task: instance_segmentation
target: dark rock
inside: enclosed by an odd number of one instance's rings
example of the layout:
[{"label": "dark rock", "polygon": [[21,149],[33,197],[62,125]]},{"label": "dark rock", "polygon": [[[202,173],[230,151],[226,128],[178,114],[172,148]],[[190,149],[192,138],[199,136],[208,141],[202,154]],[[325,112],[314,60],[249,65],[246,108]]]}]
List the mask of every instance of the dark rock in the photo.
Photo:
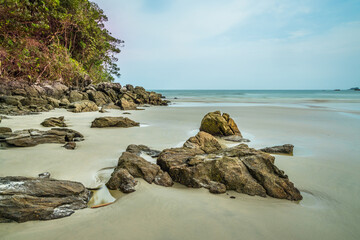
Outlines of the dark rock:
[{"label": "dark rock", "polygon": [[62,180],[57,180],[46,178],[9,177],[0,177],[0,215],[2,219],[19,222],[24,222],[32,220],[47,220],[60,218],[68,216],[74,213],[74,210],[86,208],[91,194],[81,183]]},{"label": "dark rock", "polygon": [[232,118],[226,113],[225,112],[222,116],[220,111],[215,111],[217,112],[211,112],[205,115],[201,122],[200,131],[203,131],[216,136],[221,136],[238,135],[242,137],[240,132],[236,124]]},{"label": "dark rock", "polygon": [[63,146],[65,149],[71,150],[74,150],[76,147],[76,143],[74,142],[69,142],[67,143]]},{"label": "dark rock", "polygon": [[143,153],[144,153],[154,158],[159,156],[160,152],[161,151],[151,149],[148,147],[144,145],[138,145],[132,144],[128,146],[126,150],[128,152],[136,154],[138,156],[139,156]]},{"label": "dark rock", "polygon": [[235,199],[237,197],[233,196],[230,196],[231,199]]},{"label": "dark rock", "polygon": [[123,112],[123,114],[128,115],[132,114],[129,112]]},{"label": "dark rock", "polygon": [[286,154],[293,155],[293,150],[294,146],[291,144],[284,144],[284,145],[269,147],[265,147],[267,148],[260,149],[260,151],[268,153],[278,154],[278,153],[282,154]]},{"label": "dark rock", "polygon": [[43,172],[45,173],[41,173],[37,176],[40,178],[50,178],[50,175],[52,175],[48,172]]},{"label": "dark rock", "polygon": [[140,124],[128,118],[120,117],[98,117],[100,118],[96,118],[92,123],[91,128],[96,128],[115,127],[120,127],[125,128],[139,126]]},{"label": "dark rock", "polygon": [[41,124],[42,126],[47,127],[67,127],[67,126],[64,121],[64,117],[62,116],[60,117],[53,117],[45,119]]}]

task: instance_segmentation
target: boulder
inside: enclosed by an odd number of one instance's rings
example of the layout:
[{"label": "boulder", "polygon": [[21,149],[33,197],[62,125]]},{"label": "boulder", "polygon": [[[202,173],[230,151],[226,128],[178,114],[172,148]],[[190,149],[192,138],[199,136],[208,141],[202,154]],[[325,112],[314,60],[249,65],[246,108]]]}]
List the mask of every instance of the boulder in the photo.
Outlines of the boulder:
[{"label": "boulder", "polygon": [[96,91],[88,90],[86,93],[88,94],[89,100],[93,101],[98,106],[103,106],[103,105],[111,102],[111,99],[107,95],[100,91]]},{"label": "boulder", "polygon": [[135,110],[137,109],[137,105],[130,99],[127,99],[123,97],[123,98],[120,99],[120,101],[118,101],[118,104],[122,110]]},{"label": "boulder", "polygon": [[91,128],[96,128],[115,127],[120,127],[125,128],[139,126],[140,124],[128,118],[124,117],[98,117],[100,118],[96,118],[92,123]]},{"label": "boulder", "polygon": [[0,134],[3,134],[12,133],[12,129],[7,127],[0,127]]},{"label": "boulder", "polygon": [[76,102],[83,100],[84,100],[83,98],[83,94],[76,90],[72,90],[71,92],[70,90],[69,96],[69,100],[71,103]]},{"label": "boulder", "polygon": [[216,138],[205,132],[201,131],[194,137],[192,137],[187,140],[184,144],[184,147],[191,148],[197,148],[205,152],[205,153],[209,153],[222,149],[221,145],[219,143]]},{"label": "boulder", "polygon": [[83,139],[83,135],[76,131],[70,129],[62,128],[53,128],[47,131],[42,131],[35,129],[30,129],[15,131],[10,135],[4,138],[4,142],[10,146],[17,147],[28,147],[35,146],[39,144],[50,143],[55,143],[64,144],[67,142],[73,141],[76,139]]},{"label": "boulder", "polygon": [[263,148],[258,151],[260,151],[268,153],[279,154],[284,154],[293,155],[293,150],[294,146],[291,144],[284,144],[284,145],[269,147]]},{"label": "boulder", "polygon": [[86,189],[81,183],[69,181],[46,178],[9,177],[0,177],[0,214],[2,221],[9,221],[24,222],[32,220],[47,220],[60,218],[69,216],[76,211],[74,210],[86,208],[91,195],[91,192]]},{"label": "boulder", "polygon": [[41,124],[42,126],[47,127],[67,127],[66,123],[64,121],[64,116],[60,116],[62,117],[53,117],[45,119]]},{"label": "boulder", "polygon": [[[268,195],[272,197],[297,201],[302,199],[300,192],[294,186],[285,174],[274,165],[274,157],[269,154],[250,148],[246,144],[241,144],[231,148],[210,148],[207,152],[200,147],[211,143],[211,146],[218,146],[213,143],[214,139],[206,138],[205,142],[198,141],[194,141],[194,138],[190,138],[191,145],[186,143],[180,148],[166,149],[161,152],[157,160],[157,164],[162,168],[162,170],[168,172],[173,181],[177,182],[189,187],[198,188],[203,187],[208,189],[213,193],[223,193],[227,190],[233,190],[242,193],[264,197]],[[197,143],[197,147],[191,144]]]},{"label": "boulder", "polygon": [[222,136],[237,135],[241,136],[241,134],[236,124],[232,118],[230,118],[229,114],[225,113],[221,115],[221,111],[214,111],[216,112],[211,112],[205,115],[201,122],[200,131],[203,131],[215,136]]},{"label": "boulder", "polygon": [[69,105],[69,111],[76,113],[84,112],[88,112],[97,111],[99,110],[97,105],[93,102],[88,100],[84,100],[76,102],[75,102]]},{"label": "boulder", "polygon": [[[158,185],[169,187],[173,185],[173,182],[169,174],[161,170],[159,166],[155,164],[151,163],[147,161],[143,158],[133,153],[129,152],[124,152],[119,159],[118,164],[111,176],[111,177],[107,184],[106,184],[108,188],[113,190],[118,189],[125,192],[127,188],[131,189],[130,191],[136,190],[134,188],[135,184],[133,178],[141,178],[151,184],[153,182]],[[125,184],[126,188],[122,187],[122,184]]]},{"label": "boulder", "polygon": [[135,191],[135,187],[137,183],[137,182],[127,169],[122,168],[115,171],[114,171],[110,179],[107,183],[106,185],[109,189],[114,190],[119,190],[125,193],[130,193]]}]

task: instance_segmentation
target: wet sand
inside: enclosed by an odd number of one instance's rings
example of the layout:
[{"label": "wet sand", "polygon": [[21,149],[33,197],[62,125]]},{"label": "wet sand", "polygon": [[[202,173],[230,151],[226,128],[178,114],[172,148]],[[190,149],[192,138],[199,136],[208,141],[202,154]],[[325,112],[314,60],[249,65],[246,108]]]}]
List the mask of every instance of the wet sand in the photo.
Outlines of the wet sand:
[{"label": "wet sand", "polygon": [[[20,175],[25,176],[35,176],[39,173],[49,171],[53,178],[79,181],[88,187],[98,187],[111,175],[111,169],[102,169],[116,166],[119,157],[129,144],[145,144],[152,148],[160,150],[181,145],[185,140],[196,133],[202,118],[209,111],[219,110],[229,113],[237,123],[245,138],[251,139],[249,146],[257,148],[288,143],[295,144],[294,156],[276,155],[276,165],[287,173],[290,179],[302,192],[304,199],[298,203],[270,198],[253,197],[233,192],[220,195],[212,195],[205,189],[189,189],[177,184],[171,189],[140,181],[136,192],[126,195],[112,190],[113,196],[107,195],[108,199],[118,198],[114,204],[101,208],[79,210],[70,217],[49,221],[37,221],[22,223],[0,224],[0,239],[165,239],[321,239],[360,239],[360,232],[358,225],[360,218],[360,159],[360,124],[358,112],[346,113],[320,108],[297,108],[269,106],[244,106],[212,107],[152,107],[142,111],[130,111],[132,115],[122,115],[123,111],[112,110],[108,113],[89,113],[73,114],[60,109],[38,115],[13,117],[4,120],[0,125],[10,127],[14,130],[29,128],[46,129],[39,125],[47,117],[65,116],[69,127],[78,131],[85,135],[85,141],[78,143],[78,148],[73,151],[66,150],[57,144],[45,144],[30,148],[13,148],[0,151],[0,176]],[[94,118],[100,116],[126,116],[141,123],[141,127],[125,129],[91,129],[90,124]]]}]

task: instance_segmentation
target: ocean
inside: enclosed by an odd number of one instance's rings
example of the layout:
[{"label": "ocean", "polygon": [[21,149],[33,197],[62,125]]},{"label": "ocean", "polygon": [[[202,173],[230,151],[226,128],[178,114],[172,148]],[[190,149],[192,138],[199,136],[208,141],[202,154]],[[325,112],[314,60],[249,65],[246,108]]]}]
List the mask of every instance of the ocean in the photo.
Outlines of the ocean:
[{"label": "ocean", "polygon": [[328,90],[153,90],[164,95],[171,102],[170,106],[177,107],[228,106],[244,106],[265,105],[289,107],[320,108],[329,108],[335,110],[360,111],[360,91],[344,90],[340,91]]}]

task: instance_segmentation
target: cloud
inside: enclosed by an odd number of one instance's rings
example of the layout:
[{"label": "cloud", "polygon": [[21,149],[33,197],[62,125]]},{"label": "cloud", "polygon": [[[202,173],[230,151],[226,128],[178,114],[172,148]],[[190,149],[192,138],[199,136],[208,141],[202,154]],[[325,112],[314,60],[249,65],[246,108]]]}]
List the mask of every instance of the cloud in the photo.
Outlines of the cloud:
[{"label": "cloud", "polygon": [[360,70],[353,69],[353,62],[359,62],[360,19],[358,15],[350,16],[351,9],[343,9],[340,13],[335,11],[337,17],[335,22],[329,13],[335,10],[320,0],[312,1],[261,0],[257,1],[243,0],[228,0],[224,1],[206,0],[177,0],[169,1],[157,0],[155,5],[149,0],[130,1],[120,0],[96,0],[110,18],[108,25],[115,36],[125,40],[125,46],[119,58],[122,71],[122,80],[150,88],[186,88],[216,88],[323,88],[332,84],[330,88],[338,88],[337,84],[346,84],[338,79],[346,77],[348,86],[360,77]]}]

